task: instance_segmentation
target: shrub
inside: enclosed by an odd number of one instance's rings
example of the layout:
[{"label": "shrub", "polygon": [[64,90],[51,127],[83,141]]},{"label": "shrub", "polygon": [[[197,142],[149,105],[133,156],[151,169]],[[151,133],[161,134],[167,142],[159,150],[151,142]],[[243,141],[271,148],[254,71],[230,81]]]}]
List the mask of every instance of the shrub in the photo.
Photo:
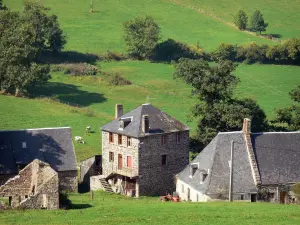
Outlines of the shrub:
[{"label": "shrub", "polygon": [[104,59],[109,60],[114,60],[119,61],[128,59],[127,58],[127,56],[122,53],[117,52],[107,51],[107,53],[104,57]]},{"label": "shrub", "polygon": [[213,51],[213,56],[217,61],[220,60],[229,60],[234,61],[236,57],[237,54],[236,47],[230,44],[222,43],[217,49],[214,53]]},{"label": "shrub", "polygon": [[261,63],[265,61],[266,57],[266,52],[269,46],[265,45],[260,46],[253,42],[252,42],[248,44],[243,46],[239,46],[237,49],[237,53],[236,57],[239,61],[243,61],[245,63],[249,64],[257,62]]},{"label": "shrub", "polygon": [[98,71],[98,67],[92,65],[87,63],[80,63],[76,64],[62,64],[51,67],[53,72],[62,71],[65,73],[63,74],[68,74],[77,76],[82,75],[96,75]]},{"label": "shrub", "polygon": [[116,86],[131,85],[132,83],[132,82],[122,77],[119,73],[116,73],[111,76],[109,76],[108,81],[109,84],[112,85]]},{"label": "shrub", "polygon": [[292,188],[293,193],[298,197],[300,197],[300,183],[297,183],[293,185]]}]

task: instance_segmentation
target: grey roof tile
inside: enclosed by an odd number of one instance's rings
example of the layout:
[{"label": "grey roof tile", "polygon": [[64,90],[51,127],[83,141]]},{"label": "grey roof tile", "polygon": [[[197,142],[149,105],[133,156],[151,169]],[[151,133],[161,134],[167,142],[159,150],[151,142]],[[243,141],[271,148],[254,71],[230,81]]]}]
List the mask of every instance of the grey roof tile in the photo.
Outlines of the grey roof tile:
[{"label": "grey roof tile", "polygon": [[[159,109],[150,104],[144,104],[125,114],[109,123],[105,125],[101,128],[103,131],[107,131],[117,133],[134,137],[141,137],[154,134],[161,133],[168,133],[178,131],[190,130],[187,126],[163,112]],[[143,115],[149,115],[149,133],[145,134],[142,130],[142,123],[141,123]],[[132,118],[131,122],[122,130],[119,129],[119,120],[123,118]]]},{"label": "grey roof tile", "polygon": [[[1,153],[0,165],[4,165],[0,169],[0,173],[17,173],[16,164],[28,164],[35,159],[38,159],[49,163],[54,170],[59,171],[77,170],[77,165],[76,158],[72,141],[71,128],[43,128],[41,129],[15,130],[16,131],[0,131],[0,151],[2,152],[4,157],[3,158]],[[1,149],[1,146],[8,146],[7,144],[1,144],[2,143],[9,143],[10,148],[8,147]],[[26,142],[26,148],[22,148],[22,142]]]}]

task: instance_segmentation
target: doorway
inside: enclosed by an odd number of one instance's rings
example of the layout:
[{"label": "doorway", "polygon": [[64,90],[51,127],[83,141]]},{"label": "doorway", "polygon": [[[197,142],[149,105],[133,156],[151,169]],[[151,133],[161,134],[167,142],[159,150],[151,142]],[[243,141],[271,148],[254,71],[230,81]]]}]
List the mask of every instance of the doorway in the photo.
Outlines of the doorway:
[{"label": "doorway", "polygon": [[257,194],[251,194],[251,202],[256,202],[257,200]]},{"label": "doorway", "polygon": [[122,169],[122,154],[118,154],[118,169]]},{"label": "doorway", "polygon": [[286,192],[284,191],[280,193],[280,202],[281,204],[285,204],[286,196]]}]

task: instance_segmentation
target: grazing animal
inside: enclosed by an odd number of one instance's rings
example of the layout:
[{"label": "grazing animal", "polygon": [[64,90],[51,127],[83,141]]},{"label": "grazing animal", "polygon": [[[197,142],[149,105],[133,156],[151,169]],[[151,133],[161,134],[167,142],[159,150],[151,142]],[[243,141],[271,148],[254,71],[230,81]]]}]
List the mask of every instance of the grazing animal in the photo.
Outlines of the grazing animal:
[{"label": "grazing animal", "polygon": [[75,136],[75,138],[74,138],[77,143],[80,143],[84,144],[84,142],[83,138],[79,136]]},{"label": "grazing animal", "polygon": [[91,133],[91,126],[87,126],[86,128],[86,132],[87,134]]}]

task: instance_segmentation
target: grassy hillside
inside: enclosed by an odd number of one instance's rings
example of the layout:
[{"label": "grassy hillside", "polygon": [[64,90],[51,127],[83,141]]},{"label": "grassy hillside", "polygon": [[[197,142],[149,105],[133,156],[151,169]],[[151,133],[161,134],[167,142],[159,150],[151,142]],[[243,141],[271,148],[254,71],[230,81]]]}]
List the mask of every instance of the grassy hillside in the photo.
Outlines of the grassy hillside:
[{"label": "grassy hillside", "polygon": [[236,1],[230,0],[224,0],[216,2],[209,0],[174,0],[174,2],[181,3],[198,8],[202,9],[209,13],[214,15],[224,20],[232,23],[233,19],[233,15],[235,15],[239,9],[245,10],[250,20],[253,11],[257,9],[261,11],[264,17],[266,22],[269,22],[269,26],[266,33],[276,35],[283,38],[300,37],[300,30],[299,26],[300,20],[300,0],[286,1],[281,1],[277,0],[273,1],[263,0],[240,0]]},{"label": "grassy hillside", "polygon": [[[134,84],[127,86],[110,86],[102,75],[91,77],[76,77],[59,73],[54,73],[50,82],[43,86],[38,87],[32,92],[36,95],[40,95],[84,106],[80,109],[44,99],[24,99],[0,95],[0,125],[1,129],[10,129],[63,126],[72,126],[73,136],[79,135],[84,137],[85,145],[75,143],[77,159],[80,160],[96,153],[101,153],[101,142],[100,127],[114,118],[114,104],[119,103],[124,104],[124,110],[128,111],[147,101],[145,97],[150,96],[150,102],[164,111],[185,123],[190,109],[196,100],[190,96],[191,88],[179,80],[173,80],[172,74],[175,69],[168,65],[137,61],[125,61],[121,62],[113,62],[99,63],[103,71],[119,73]],[[296,84],[300,83],[300,67],[256,65],[240,65],[235,73],[241,80],[235,94],[240,97],[250,97],[256,100],[271,119],[274,114],[274,108],[284,107],[291,103],[288,93]],[[85,128],[90,124],[95,132],[89,136],[85,136]],[[196,130],[196,121],[187,124],[192,128],[191,133],[194,134]]]},{"label": "grassy hillside", "polygon": [[223,202],[207,203],[193,203],[185,202],[179,203],[165,202],[161,202],[156,198],[146,197],[148,198],[133,199],[118,195],[113,195],[101,192],[96,192],[94,200],[90,200],[90,194],[73,194],[71,196],[75,209],[65,211],[65,210],[54,211],[40,210],[16,211],[0,212],[0,225],[19,224],[25,225],[48,224],[70,224],[74,225],[79,224],[139,224],[200,224],[215,225],[220,224],[224,225],[235,224],[262,224],[266,225],[281,224],[300,224],[300,215],[299,206],[293,205],[285,205],[262,203],[227,203]]},{"label": "grassy hillside", "polygon": [[[62,28],[68,37],[67,50],[74,50],[83,52],[96,53],[106,52],[107,50],[114,51],[124,51],[125,46],[122,37],[122,23],[136,16],[146,14],[153,16],[161,27],[162,35],[162,39],[172,38],[177,40],[196,45],[198,41],[200,46],[208,50],[214,50],[220,43],[225,42],[236,44],[252,41],[256,41],[260,43],[272,43],[269,41],[241,32],[190,9],[182,7],[164,0],[94,0],[94,9],[96,12],[92,14],[89,11],[90,0],[72,1],[50,0],[43,0],[44,4],[52,9],[52,12],[57,15]],[[10,9],[21,9],[24,1],[16,0],[4,0]]]}]

